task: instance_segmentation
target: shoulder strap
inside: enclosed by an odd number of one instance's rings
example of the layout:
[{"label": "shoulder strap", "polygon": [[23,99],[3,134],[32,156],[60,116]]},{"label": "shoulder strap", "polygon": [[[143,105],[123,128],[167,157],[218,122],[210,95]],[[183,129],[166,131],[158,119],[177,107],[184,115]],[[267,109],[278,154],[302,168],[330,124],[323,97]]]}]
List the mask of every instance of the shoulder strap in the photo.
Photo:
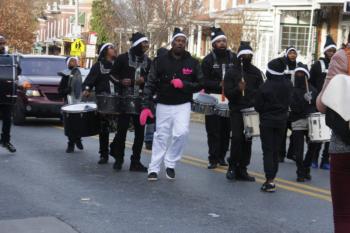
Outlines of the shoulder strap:
[{"label": "shoulder strap", "polygon": [[326,73],[326,67],[325,62],[321,59],[319,60],[321,67],[321,71],[322,73]]}]

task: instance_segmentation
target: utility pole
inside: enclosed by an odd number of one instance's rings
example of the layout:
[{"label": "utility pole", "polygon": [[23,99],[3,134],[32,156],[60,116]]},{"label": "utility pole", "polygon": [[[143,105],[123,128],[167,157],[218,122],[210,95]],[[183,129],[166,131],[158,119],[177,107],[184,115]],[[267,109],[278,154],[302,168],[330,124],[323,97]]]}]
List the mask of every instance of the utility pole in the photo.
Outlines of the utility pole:
[{"label": "utility pole", "polygon": [[75,27],[74,33],[77,38],[79,37],[79,31],[78,33],[79,23],[79,0],[75,0],[75,22],[74,29]]},{"label": "utility pole", "polygon": [[309,31],[308,40],[307,59],[308,65],[311,65],[312,61],[312,50],[313,42],[312,38],[313,34],[313,29],[314,13],[315,7],[314,0],[312,0],[311,5],[312,3],[311,9],[310,20]]}]

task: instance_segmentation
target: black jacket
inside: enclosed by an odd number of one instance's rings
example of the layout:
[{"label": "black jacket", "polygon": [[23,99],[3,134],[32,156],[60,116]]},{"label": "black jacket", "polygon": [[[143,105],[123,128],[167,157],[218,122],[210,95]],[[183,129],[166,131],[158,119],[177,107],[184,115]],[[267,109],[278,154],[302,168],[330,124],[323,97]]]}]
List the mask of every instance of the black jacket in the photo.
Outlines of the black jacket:
[{"label": "black jacket", "polygon": [[[144,90],[144,107],[152,107],[154,94],[158,95],[156,101],[159,103],[169,105],[177,105],[186,103],[192,101],[193,93],[198,92],[202,88],[200,84],[203,76],[199,62],[195,59],[191,57],[190,53],[186,52],[180,59],[176,59],[172,54],[172,51],[167,52],[169,53],[156,58],[152,63],[150,71]],[[182,89],[175,89],[171,83],[171,81],[176,78],[183,80],[184,88]]]},{"label": "black jacket", "polygon": [[260,125],[268,127],[280,128],[284,128],[287,124],[288,114],[289,107],[291,103],[292,84],[286,77],[282,76],[277,76],[267,73],[267,81],[262,85],[260,87],[255,97],[255,102],[254,106],[256,111],[260,114]]},{"label": "black jacket", "polygon": [[295,62],[290,61],[288,58],[288,57],[285,56],[285,57],[280,58],[284,61],[284,62],[286,66],[285,73],[287,74],[285,74],[288,79],[291,80],[291,76],[293,76],[287,72],[292,71],[294,71],[297,65],[297,63]]},{"label": "black jacket", "polygon": [[[312,66],[310,72],[310,82],[317,90],[319,92],[321,91],[327,74],[326,71],[327,69],[328,71],[329,63],[330,63],[329,59],[324,58],[320,58],[319,61],[316,61]],[[321,60],[324,62],[325,66],[325,70],[322,70],[321,66],[321,62],[320,60]]]},{"label": "black jacket", "polygon": [[[135,72],[135,68],[129,65],[129,59],[133,60],[134,62],[137,58],[130,53],[128,52],[118,56],[115,61],[112,72],[112,75],[117,78],[119,82],[117,85],[117,92],[121,95],[126,95],[130,94],[133,95],[134,90]],[[147,76],[149,72],[151,63],[151,60],[146,56],[139,58],[138,62],[143,63],[141,70],[141,76],[144,77],[146,83]],[[132,83],[130,87],[126,87],[121,85],[121,81],[124,79],[131,79]],[[141,91],[144,87],[144,84],[140,86]],[[129,57],[130,54],[130,58]]]},{"label": "black jacket", "polygon": [[69,87],[69,81],[70,77],[69,74],[70,70],[65,70],[64,72],[61,72],[58,74],[62,77],[60,83],[59,82],[58,92],[60,96],[60,97],[64,98],[64,101],[67,102],[67,96],[70,92],[71,94],[71,87]]},{"label": "black jacket", "polygon": [[[257,92],[259,88],[264,82],[261,71],[258,68],[251,64],[242,67],[241,64],[237,64],[227,72],[225,76],[224,85],[224,92],[229,101],[229,104],[231,111],[235,111],[239,112],[241,109],[253,107],[254,105],[256,92]],[[244,97],[239,89],[239,83],[242,79],[242,72],[246,85],[244,93]]]},{"label": "black jacket", "polygon": [[307,118],[307,116],[311,113],[317,112],[316,111],[316,104],[317,92],[315,88],[310,84],[309,85],[309,89],[312,93],[312,97],[311,104],[307,101],[305,100],[304,96],[306,92],[305,80],[304,82],[300,82],[299,85],[296,81],[294,88],[293,86],[292,95],[292,101],[290,106],[291,110],[289,118],[292,122],[302,119]]},{"label": "black jacket", "polygon": [[237,63],[237,59],[236,54],[231,52],[228,49],[225,56],[219,56],[213,52],[209,54],[203,59],[201,67],[202,67],[203,77],[203,86],[205,90],[206,94],[207,93],[221,94],[222,91],[221,82],[223,79],[222,74],[222,64],[225,64],[226,72],[231,68]]},{"label": "black jacket", "polygon": [[111,93],[110,86],[110,75],[112,68],[113,64],[111,62],[105,61],[97,61],[91,68],[89,73],[83,83],[83,90],[87,90],[86,89],[87,86],[90,90],[94,88],[95,88],[95,93],[98,94],[107,93]]}]

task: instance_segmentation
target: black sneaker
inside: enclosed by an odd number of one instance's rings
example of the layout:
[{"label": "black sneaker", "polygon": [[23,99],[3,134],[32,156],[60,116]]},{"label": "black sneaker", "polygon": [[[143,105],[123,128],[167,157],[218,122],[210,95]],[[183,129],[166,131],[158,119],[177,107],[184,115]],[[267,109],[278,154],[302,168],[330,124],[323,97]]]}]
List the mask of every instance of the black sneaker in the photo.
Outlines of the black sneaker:
[{"label": "black sneaker", "polygon": [[261,191],[266,192],[272,193],[276,191],[276,187],[274,183],[270,183],[266,182],[262,185],[261,190]]},{"label": "black sneaker", "polygon": [[101,157],[99,161],[98,160],[98,164],[107,164],[108,162],[108,157]]},{"label": "black sneaker", "polygon": [[217,163],[209,163],[207,168],[209,169],[213,169],[217,168]]},{"label": "black sneaker", "polygon": [[66,148],[66,153],[73,153],[74,151],[74,143],[72,142],[68,142],[67,149]]},{"label": "black sneaker", "polygon": [[227,179],[230,180],[234,180],[235,178],[235,174],[234,170],[229,168],[227,171],[226,176]]},{"label": "black sneaker", "polygon": [[158,180],[158,176],[157,173],[153,172],[149,174],[148,175],[148,180],[151,181],[157,181]]},{"label": "black sneaker", "polygon": [[140,172],[146,172],[148,171],[147,167],[146,167],[140,162],[131,162],[130,166],[129,171]]},{"label": "black sneaker", "polygon": [[296,181],[301,183],[305,182],[305,177],[303,176],[298,176],[296,180]]},{"label": "black sneaker", "polygon": [[244,172],[240,174],[236,174],[236,179],[240,181],[255,182],[255,178],[251,176],[246,172]]},{"label": "black sneaker", "polygon": [[148,150],[152,150],[152,147],[153,143],[151,142],[146,142],[145,144],[145,148]]},{"label": "black sneaker", "polygon": [[3,145],[2,146],[8,150],[8,151],[12,153],[16,152],[16,148],[9,142],[5,142],[1,144]]},{"label": "black sneaker", "polygon": [[114,166],[113,164],[113,169],[117,171],[120,171],[122,168],[123,163],[119,161],[115,161]]},{"label": "black sneaker", "polygon": [[84,148],[81,140],[79,140],[75,143],[76,147],[80,150],[83,150]]},{"label": "black sneaker", "polygon": [[222,159],[219,161],[219,165],[222,166],[228,166],[228,163],[224,160],[226,159]]},{"label": "black sneaker", "polygon": [[175,178],[175,170],[172,168],[166,168],[166,177],[171,180],[174,180]]}]

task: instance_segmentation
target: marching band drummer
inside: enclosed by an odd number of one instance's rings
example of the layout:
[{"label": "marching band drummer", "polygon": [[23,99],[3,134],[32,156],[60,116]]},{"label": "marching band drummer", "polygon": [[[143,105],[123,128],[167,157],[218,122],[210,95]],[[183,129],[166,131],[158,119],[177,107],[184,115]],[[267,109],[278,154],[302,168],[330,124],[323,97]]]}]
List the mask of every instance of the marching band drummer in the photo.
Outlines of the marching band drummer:
[{"label": "marching band drummer", "polygon": [[[111,43],[103,44],[99,50],[99,54],[97,62],[92,66],[90,71],[83,84],[83,96],[89,97],[93,88],[95,88],[95,94],[111,94],[110,75],[116,56],[115,46]],[[103,118],[101,120],[101,130],[99,134],[99,147],[100,159],[97,164],[107,164],[109,159],[109,148],[108,150],[109,142],[109,132],[108,123],[107,119]]]},{"label": "marching band drummer", "polygon": [[[112,73],[119,80],[119,84],[117,85],[118,93],[121,96],[134,95],[134,91],[135,85],[139,86],[140,92],[137,93],[142,95],[142,90],[150,68],[151,61],[145,53],[146,53],[149,48],[148,38],[141,33],[137,32],[133,34],[131,39],[132,45],[129,51],[118,56],[115,62]],[[147,172],[147,168],[140,162],[143,143],[144,141],[144,133],[145,127],[139,124],[139,112],[137,115],[122,113],[118,116],[117,131],[116,136],[110,146],[111,153],[116,159],[115,163],[113,167],[116,170],[121,170],[124,160],[125,143],[130,120],[133,120],[135,138],[132,149],[133,153],[131,156],[131,162],[129,170],[132,171]],[[137,81],[135,75],[136,69],[140,69],[140,76]]]},{"label": "marching band drummer", "polygon": [[[211,40],[213,51],[204,58],[202,63],[203,81],[204,88],[206,93],[223,94],[223,75],[225,72],[223,69],[227,70],[232,67],[237,61],[236,54],[227,49],[227,39],[223,31],[219,28],[212,27],[212,31]],[[231,130],[230,122],[230,118],[223,117],[216,115],[205,115],[205,126],[207,133],[207,140],[209,148],[209,160],[208,169],[212,169],[216,168],[218,164],[222,166],[227,166],[225,159],[228,150]]]},{"label": "marching band drummer", "polygon": [[[329,34],[326,39],[326,43],[325,43],[323,51],[325,56],[314,63],[311,68],[310,73],[310,82],[317,90],[319,94],[322,89],[326,76],[328,72],[328,69],[331,59],[336,52],[336,48],[337,48],[335,43]],[[329,160],[329,155],[328,151],[329,147],[329,141],[324,143],[318,143],[318,147],[313,156],[313,160],[312,165],[314,168],[318,168],[318,160],[322,144],[324,144],[321,161],[320,168],[328,170],[330,169]]]},{"label": "marching band drummer", "polygon": [[278,171],[279,161],[279,153],[283,138],[287,127],[288,111],[291,101],[292,84],[285,76],[284,69],[285,71],[285,63],[280,57],[269,62],[266,74],[267,78],[266,82],[260,87],[255,97],[255,110],[259,113],[260,119],[260,134],[263,153],[264,167],[266,182],[262,185],[261,190],[265,192],[275,192],[276,188],[274,182],[276,176]]},{"label": "marching band drummer", "polygon": [[141,113],[140,118],[141,125],[145,125],[148,118],[154,118],[153,114],[151,110],[153,103],[153,95],[157,94],[156,119],[156,131],[154,136],[151,161],[148,171],[148,180],[153,181],[157,180],[161,164],[164,158],[166,170],[166,177],[171,180],[175,179],[175,170],[176,162],[180,160],[186,143],[189,130],[191,107],[191,103],[194,93],[201,90],[202,72],[199,62],[191,56],[191,54],[185,50],[187,42],[187,37],[179,28],[175,28],[171,42],[171,50],[165,55],[161,56],[161,59],[155,59],[151,66],[150,72],[144,90],[144,108]]},{"label": "marching band drummer", "polygon": [[[63,71],[58,73],[62,77],[60,83],[59,82],[58,92],[64,99],[65,104],[74,104],[77,102],[75,101],[72,102],[68,101],[68,95],[70,95],[73,91],[71,85],[70,87],[70,83],[74,80],[72,80],[71,72],[74,68],[78,67],[78,59],[75,57],[69,57],[66,62],[68,70]],[[66,151],[66,153],[70,153],[74,152],[75,145],[78,149],[83,150],[83,145],[80,137],[76,138],[68,137],[68,143]],[[81,81],[79,87],[79,93],[81,90]]]},{"label": "marching band drummer", "polygon": [[244,132],[243,116],[241,110],[246,108],[250,108],[254,106],[255,96],[256,92],[263,83],[262,72],[255,66],[252,63],[253,52],[249,42],[244,42],[242,41],[239,48],[237,58],[238,56],[238,63],[226,73],[224,84],[224,92],[229,101],[229,105],[231,113],[231,122],[232,134],[230,155],[229,162],[229,167],[227,171],[226,178],[230,180],[236,179],[238,180],[254,182],[255,178],[249,175],[247,171],[247,166],[250,164],[251,156],[252,138],[247,138]]},{"label": "marching band drummer", "polygon": [[[297,167],[297,182],[305,182],[305,180],[311,180],[310,170],[312,159],[312,155],[314,154],[318,144],[313,142],[309,141],[308,134],[308,120],[307,118],[310,113],[316,112],[316,102],[317,92],[315,88],[311,85],[309,83],[310,74],[306,65],[299,64],[295,70],[295,76],[294,85],[292,93],[292,101],[290,107],[291,108],[290,117],[292,132],[292,137],[295,159]],[[305,142],[304,138],[306,138],[306,142],[308,143],[308,151],[304,159],[304,146]]]}]

